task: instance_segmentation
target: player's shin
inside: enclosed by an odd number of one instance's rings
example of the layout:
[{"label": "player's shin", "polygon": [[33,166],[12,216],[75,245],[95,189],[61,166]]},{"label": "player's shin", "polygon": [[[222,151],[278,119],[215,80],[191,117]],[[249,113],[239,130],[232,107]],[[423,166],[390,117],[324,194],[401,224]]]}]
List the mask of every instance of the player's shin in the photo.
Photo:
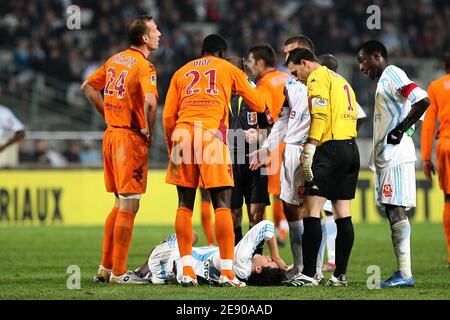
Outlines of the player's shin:
[{"label": "player's shin", "polygon": [[130,245],[131,244],[133,228],[134,225],[135,213],[122,210],[118,210],[114,228],[114,235],[113,264],[112,273],[116,276],[120,276],[126,273],[127,269],[126,266],[126,262]]},{"label": "player's shin", "polygon": [[446,202],[444,208],[443,226],[444,228],[445,233],[447,242],[448,254],[448,264],[450,268],[450,203]]},{"label": "player's shin", "polygon": [[214,245],[214,239],[212,230],[211,213],[211,205],[210,201],[202,201],[201,206],[201,219],[202,225],[207,242],[208,245]]},{"label": "player's shin", "polygon": [[296,272],[301,272],[303,268],[302,247],[302,242],[303,224],[302,220],[288,222],[289,228],[289,232],[291,248],[293,256],[294,264],[294,268]]},{"label": "player's shin", "polygon": [[320,218],[312,217],[308,217],[303,219],[304,228],[304,232],[302,238],[302,247],[304,267],[302,273],[307,276],[313,278],[316,272],[316,268],[317,258],[320,246],[322,239],[322,232]]},{"label": "player's shin", "polygon": [[117,214],[119,209],[117,207],[113,207],[105,222],[104,227],[104,236],[102,254],[102,258],[101,263],[103,267],[107,269],[111,269],[113,264],[113,258],[114,238],[113,236],[114,232],[114,227],[116,219]]},{"label": "player's shin", "polygon": [[410,279],[412,276],[411,266],[410,243],[410,232],[411,232],[409,220],[407,218],[404,220],[402,220],[391,225],[392,236],[392,240],[396,257],[397,257],[398,269],[401,273],[404,279]]},{"label": "player's shin", "polygon": [[336,268],[334,272],[334,276],[337,277],[346,273],[348,263],[353,245],[354,241],[354,230],[351,217],[340,218],[335,220],[337,228],[336,245]]},{"label": "player's shin", "polygon": [[234,239],[233,224],[231,214],[231,210],[227,208],[217,208],[215,211],[215,229],[216,239],[218,243],[221,261],[221,275],[228,277],[230,280],[234,278],[234,275],[232,269],[234,253]]},{"label": "player's shin", "polygon": [[195,274],[192,267],[192,241],[193,237],[192,226],[192,210],[184,207],[180,207],[177,211],[175,224],[176,234],[178,245],[180,255],[183,268],[183,275],[188,276],[194,279],[196,278]]}]

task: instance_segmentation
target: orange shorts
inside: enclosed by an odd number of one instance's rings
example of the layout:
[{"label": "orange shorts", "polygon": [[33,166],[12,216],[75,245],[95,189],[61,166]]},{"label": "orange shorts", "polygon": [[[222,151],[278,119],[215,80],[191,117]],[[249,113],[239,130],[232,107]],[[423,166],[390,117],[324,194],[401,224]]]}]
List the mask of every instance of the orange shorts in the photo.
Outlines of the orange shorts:
[{"label": "orange shorts", "polygon": [[[268,192],[273,195],[278,196],[280,195],[280,171],[285,147],[285,143],[281,142],[279,146],[271,153],[270,160],[270,164],[269,166],[275,165],[277,166],[276,171],[276,173],[268,176]],[[270,167],[267,169],[271,171],[268,172],[270,172],[276,168],[272,168]],[[277,157],[275,162],[275,157]]]},{"label": "orange shorts", "polygon": [[103,141],[104,176],[106,188],[108,192],[112,192],[120,194],[141,194],[145,193],[146,189],[148,165],[148,145],[145,139],[141,134],[130,129],[114,128],[108,128],[105,133]]},{"label": "orange shorts", "polygon": [[450,194],[450,176],[449,178],[450,172],[450,139],[446,138],[439,138],[437,145],[437,168],[439,179],[440,188],[446,193],[444,194]]},{"label": "orange shorts", "polygon": [[172,135],[173,140],[166,179],[167,183],[185,187],[193,188],[202,187],[206,189],[229,186],[234,187],[233,173],[228,146],[211,131],[196,127],[192,124],[188,123],[178,123]]}]

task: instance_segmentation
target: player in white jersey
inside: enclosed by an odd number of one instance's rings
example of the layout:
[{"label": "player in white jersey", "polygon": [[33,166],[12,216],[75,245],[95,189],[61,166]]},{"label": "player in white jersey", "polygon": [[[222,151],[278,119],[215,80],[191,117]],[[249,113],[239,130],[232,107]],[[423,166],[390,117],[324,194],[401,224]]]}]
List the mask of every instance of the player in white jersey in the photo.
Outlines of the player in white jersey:
[{"label": "player in white jersey", "polygon": [[8,151],[8,147],[18,143],[25,138],[25,130],[24,126],[7,107],[0,105],[0,167],[7,166],[12,166],[17,164],[17,157],[18,153],[17,149],[11,148]]},{"label": "player in white jersey", "polygon": [[389,65],[386,48],[380,41],[371,40],[363,44],[358,50],[358,60],[361,72],[367,75],[373,80],[378,80],[375,98],[373,137],[374,146],[372,155],[373,161],[372,168],[375,172],[376,200],[377,205],[382,205],[390,222],[394,249],[397,258],[398,270],[387,280],[378,284],[382,287],[414,286],[414,280],[411,269],[410,244],[410,224],[405,210],[416,206],[415,167],[416,156],[414,144],[411,137],[414,131],[414,125],[425,112],[430,103],[427,93],[410,80],[403,70],[393,65]]},{"label": "player in white jersey", "polygon": [[[234,259],[233,270],[236,276],[249,284],[258,285],[273,285],[280,284],[284,276],[284,271],[287,267],[279,255],[276,239],[274,235],[274,225],[272,221],[264,220],[252,227],[234,248]],[[171,236],[164,240],[152,250],[146,263],[134,272],[141,277],[148,279],[154,284],[181,283],[182,275],[182,266],[177,244],[176,235],[172,234]],[[205,246],[203,247],[193,247],[192,255],[193,269],[201,283],[217,284],[220,277],[220,269],[221,267],[219,249],[217,246]],[[270,257],[254,253],[258,245],[261,241],[267,241],[271,255]]]}]

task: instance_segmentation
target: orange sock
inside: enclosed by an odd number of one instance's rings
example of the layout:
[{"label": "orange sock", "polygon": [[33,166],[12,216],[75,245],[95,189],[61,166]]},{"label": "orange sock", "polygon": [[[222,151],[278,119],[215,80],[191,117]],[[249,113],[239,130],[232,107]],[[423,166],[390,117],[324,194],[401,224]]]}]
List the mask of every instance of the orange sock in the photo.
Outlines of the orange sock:
[{"label": "orange sock", "polygon": [[447,241],[448,253],[448,262],[450,265],[450,203],[447,203],[446,201],[444,208],[443,225]]},{"label": "orange sock", "polygon": [[226,276],[231,280],[234,279],[234,274],[232,268],[234,253],[234,238],[233,223],[231,214],[231,210],[227,208],[217,208],[215,211],[215,231],[217,242],[218,242],[221,261],[221,275]]},{"label": "orange sock", "polygon": [[114,233],[113,237],[114,241],[113,258],[113,264],[112,273],[117,276],[121,276],[127,272],[126,263],[127,258],[129,249],[131,244],[134,222],[135,217],[135,213],[122,210],[119,210],[117,214],[115,223],[114,228]]},{"label": "orange sock", "polygon": [[276,199],[273,199],[272,207],[273,211],[273,216],[274,224],[275,228],[279,229],[281,218],[282,220],[282,202]]},{"label": "orange sock", "polygon": [[105,222],[104,227],[104,236],[102,253],[102,257],[101,264],[107,269],[111,269],[113,264],[113,257],[112,257],[114,245],[114,240],[113,236],[114,232],[114,227],[116,219],[117,214],[119,209],[116,207],[114,207],[108,216]]},{"label": "orange sock", "polygon": [[193,238],[192,225],[192,216],[193,212],[189,209],[184,207],[180,207],[177,211],[175,225],[177,241],[181,259],[183,267],[183,274],[191,276],[192,278],[196,278],[195,274],[192,267],[192,242]]},{"label": "orange sock", "polygon": [[207,242],[207,245],[214,245],[214,241],[212,229],[211,218],[211,205],[209,201],[202,201],[201,206],[201,219],[202,225]]}]

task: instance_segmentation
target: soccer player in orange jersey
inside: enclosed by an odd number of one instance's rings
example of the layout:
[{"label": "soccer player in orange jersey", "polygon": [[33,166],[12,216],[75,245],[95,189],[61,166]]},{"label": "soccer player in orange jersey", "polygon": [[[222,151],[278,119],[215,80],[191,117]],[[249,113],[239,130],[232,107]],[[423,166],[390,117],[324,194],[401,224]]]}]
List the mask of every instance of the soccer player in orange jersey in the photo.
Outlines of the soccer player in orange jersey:
[{"label": "soccer player in orange jersey", "polygon": [[163,113],[163,125],[170,157],[166,179],[166,183],[177,185],[179,201],[175,224],[177,238],[183,269],[183,286],[198,285],[192,266],[192,213],[196,191],[199,184],[209,191],[215,212],[215,234],[220,250],[221,268],[220,285],[242,287],[246,284],[238,280],[233,274],[233,256],[234,240],[233,225],[230,208],[231,189],[233,182],[231,161],[228,147],[226,143],[226,132],[228,124],[228,105],[233,91],[242,96],[254,111],[265,112],[266,106],[264,97],[252,86],[244,72],[223,59],[228,46],[225,40],[220,35],[212,34],[204,39],[201,58],[190,61],[177,71],[172,78],[167,95]]},{"label": "soccer player in orange jersey", "polygon": [[[149,16],[140,16],[129,21],[127,27],[128,36],[131,44],[130,48],[112,56],[82,84],[81,89],[93,106],[103,115],[108,126],[103,139],[104,175],[107,192],[115,193],[115,205],[105,221],[102,261],[95,278],[96,281],[126,284],[147,282],[132,273],[127,273],[126,262],[131,241],[135,216],[138,210],[141,194],[146,193],[148,150],[151,145],[157,107],[156,69],[147,59],[150,53],[158,48],[160,34],[154,20]],[[104,90],[104,100],[101,95],[100,90]]]},{"label": "soccer player in orange jersey", "polygon": [[433,144],[436,128],[436,117],[439,122],[439,126],[436,137],[438,139],[437,146],[437,167],[440,187],[444,193],[445,200],[443,220],[443,224],[448,246],[448,266],[450,269],[450,172],[450,49],[444,54],[444,63],[447,74],[439,79],[431,83],[428,89],[429,98],[431,103],[425,115],[425,119],[423,123],[421,141],[423,165],[424,174],[430,182],[432,179],[432,174],[435,174],[435,167],[431,159]]},{"label": "soccer player in orange jersey", "polygon": [[[275,121],[277,120],[282,108],[285,98],[284,92],[285,88],[285,84],[290,77],[287,73],[280,71],[275,68],[276,60],[275,50],[271,46],[265,45],[260,45],[250,48],[248,53],[249,67],[255,75],[258,89],[267,92],[270,100],[269,107]],[[273,214],[276,227],[280,228],[280,222],[285,219],[283,211],[283,205],[279,197],[280,193],[280,170],[285,144],[282,142],[270,153],[269,158],[267,172],[269,173],[268,178],[268,192],[273,195]],[[263,217],[261,213],[256,222],[261,221]],[[282,233],[281,240],[287,235]]]}]

